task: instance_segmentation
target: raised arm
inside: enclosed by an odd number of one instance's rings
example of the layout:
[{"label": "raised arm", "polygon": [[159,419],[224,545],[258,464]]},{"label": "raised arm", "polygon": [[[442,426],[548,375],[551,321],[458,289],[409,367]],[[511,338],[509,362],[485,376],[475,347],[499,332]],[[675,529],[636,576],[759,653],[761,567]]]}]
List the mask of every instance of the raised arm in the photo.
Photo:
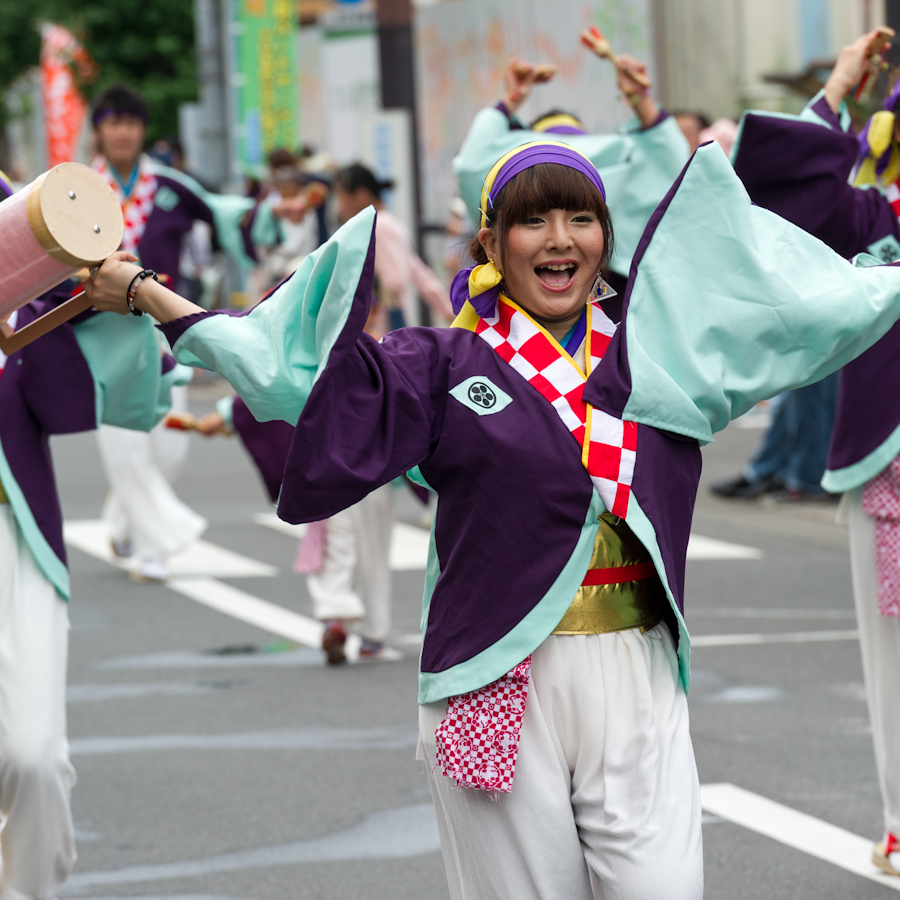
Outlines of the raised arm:
[{"label": "raised arm", "polygon": [[597,373],[618,371],[617,381],[599,373],[589,381],[585,398],[605,409],[624,410],[624,417],[705,441],[761,399],[816,381],[855,358],[884,335],[900,315],[900,267],[857,268],[815,238],[781,218],[753,204],[719,147],[711,145],[700,148],[649,223],[636,256],[626,317]]}]

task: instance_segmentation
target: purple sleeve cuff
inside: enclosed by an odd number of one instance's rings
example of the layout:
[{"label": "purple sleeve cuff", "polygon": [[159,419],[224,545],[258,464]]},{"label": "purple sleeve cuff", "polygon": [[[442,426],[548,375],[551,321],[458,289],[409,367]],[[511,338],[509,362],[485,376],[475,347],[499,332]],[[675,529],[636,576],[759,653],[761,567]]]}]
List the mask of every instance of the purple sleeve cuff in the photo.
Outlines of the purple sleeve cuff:
[{"label": "purple sleeve cuff", "polygon": [[162,356],[161,371],[163,375],[164,375],[175,368],[177,366],[177,362],[171,354],[165,354]]},{"label": "purple sleeve cuff", "polygon": [[500,100],[493,106],[506,117],[509,123],[510,130],[524,130],[523,126],[510,111],[502,99]]},{"label": "purple sleeve cuff", "polygon": [[834,130],[844,134],[839,115],[833,111],[823,95],[810,108]]},{"label": "purple sleeve cuff", "polygon": [[246,313],[230,310],[213,310],[200,312],[175,319],[165,324],[157,325],[167,339],[169,346],[173,348],[185,331],[198,322],[215,315],[230,315],[235,316],[246,315]]}]

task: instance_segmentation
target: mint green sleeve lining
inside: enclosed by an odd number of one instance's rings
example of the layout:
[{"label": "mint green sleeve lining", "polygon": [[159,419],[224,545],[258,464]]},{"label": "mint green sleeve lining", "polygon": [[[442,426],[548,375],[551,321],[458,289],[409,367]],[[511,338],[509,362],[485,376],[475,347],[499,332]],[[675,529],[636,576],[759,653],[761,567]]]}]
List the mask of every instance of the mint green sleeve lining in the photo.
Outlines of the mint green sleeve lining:
[{"label": "mint green sleeve lining", "polygon": [[628,276],[632,259],[644,230],[653,212],[671,187],[690,157],[689,147],[674,117],[668,116],[662,123],[641,130],[636,121],[626,126],[627,160],[605,162],[603,150],[609,153],[610,147],[590,146],[597,139],[593,136],[573,136],[570,141],[574,147],[589,156],[597,167],[607,191],[608,205],[614,226],[615,250],[611,265],[612,269],[623,276]]},{"label": "mint green sleeve lining", "polygon": [[290,279],[246,316],[210,315],[190,326],[177,340],[172,350],[180,362],[214,369],[227,379],[258,421],[281,419],[295,425],[316,380],[327,365],[330,355],[347,322],[362,277],[374,231],[375,211],[371,206],[345,224],[328,242],[308,256]]},{"label": "mint green sleeve lining", "polygon": [[[241,225],[248,212],[254,208],[255,203],[253,199],[232,194],[217,194],[207,191],[199,182],[182,172],[168,167],[159,167],[159,173],[177,182],[196,196],[209,208],[212,214],[219,244],[233,258],[247,268],[258,264],[247,255]],[[256,221],[251,229],[251,236],[254,241],[259,238],[260,244],[265,245],[275,242],[275,238],[269,239],[264,225],[254,234]]]},{"label": "mint green sleeve lining", "polygon": [[221,398],[216,405],[216,410],[223,420],[225,427],[233,431],[234,425],[233,410],[235,395],[231,395]]},{"label": "mint green sleeve lining", "polygon": [[845,468],[836,470],[826,470],[821,482],[824,489],[831,493],[842,493],[861,487],[884,470],[900,452],[900,425],[891,434],[878,448],[858,462]]},{"label": "mint green sleeve lining", "polygon": [[678,189],[661,218],[638,265],[627,316],[626,335],[632,390],[624,411],[624,417],[707,442],[733,418],[743,414],[756,403],[786,389],[813,383],[847,363],[880,339],[900,316],[900,269],[889,267],[856,268],[816,239],[772,213],[753,205],[718,145],[698,149]]},{"label": "mint green sleeve lining", "polygon": [[94,379],[97,425],[106,424],[137,430],[149,431],[170,407],[168,393],[175,377],[176,368],[163,377],[161,371],[161,352],[159,342],[150,317],[121,316],[111,313],[99,313],[74,326],[75,337]]},{"label": "mint green sleeve lining", "polygon": [[68,600],[70,595],[70,577],[67,569],[43,536],[20,487],[14,478],[1,444],[0,446],[0,480],[7,495],[19,528],[31,554],[42,573],[53,586],[62,599]]}]

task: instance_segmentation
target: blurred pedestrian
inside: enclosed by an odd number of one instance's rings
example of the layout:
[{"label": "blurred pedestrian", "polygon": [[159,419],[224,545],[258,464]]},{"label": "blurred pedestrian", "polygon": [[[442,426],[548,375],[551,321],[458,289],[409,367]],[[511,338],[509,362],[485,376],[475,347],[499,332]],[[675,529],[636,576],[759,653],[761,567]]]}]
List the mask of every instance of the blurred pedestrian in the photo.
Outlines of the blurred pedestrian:
[{"label": "blurred pedestrian", "polygon": [[820,483],[825,471],[834,422],[838,388],[838,374],[834,373],[814,384],[788,391],[773,401],[774,409],[771,424],[760,446],[739,475],[714,483],[710,491],[721,497],[739,499],[753,499],[772,492],[792,501],[810,498],[825,498],[829,496]]},{"label": "blurred pedestrian", "polygon": [[703,132],[711,128],[711,123],[708,117],[701,112],[688,110],[679,110],[671,112],[671,114],[686,139],[691,154],[697,149],[702,141]]}]

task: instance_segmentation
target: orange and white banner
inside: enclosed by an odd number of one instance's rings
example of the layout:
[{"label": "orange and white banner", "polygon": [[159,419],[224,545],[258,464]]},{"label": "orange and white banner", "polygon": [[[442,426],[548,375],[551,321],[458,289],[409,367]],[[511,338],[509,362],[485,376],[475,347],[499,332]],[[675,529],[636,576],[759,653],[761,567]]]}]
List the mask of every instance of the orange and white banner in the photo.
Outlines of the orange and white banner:
[{"label": "orange and white banner", "polygon": [[40,61],[42,98],[47,144],[48,168],[74,159],[87,111],[87,105],[78,88],[74,74],[76,67],[80,72],[87,73],[93,72],[94,64],[82,46],[71,32],[59,25],[48,23],[42,26],[42,48]]}]

